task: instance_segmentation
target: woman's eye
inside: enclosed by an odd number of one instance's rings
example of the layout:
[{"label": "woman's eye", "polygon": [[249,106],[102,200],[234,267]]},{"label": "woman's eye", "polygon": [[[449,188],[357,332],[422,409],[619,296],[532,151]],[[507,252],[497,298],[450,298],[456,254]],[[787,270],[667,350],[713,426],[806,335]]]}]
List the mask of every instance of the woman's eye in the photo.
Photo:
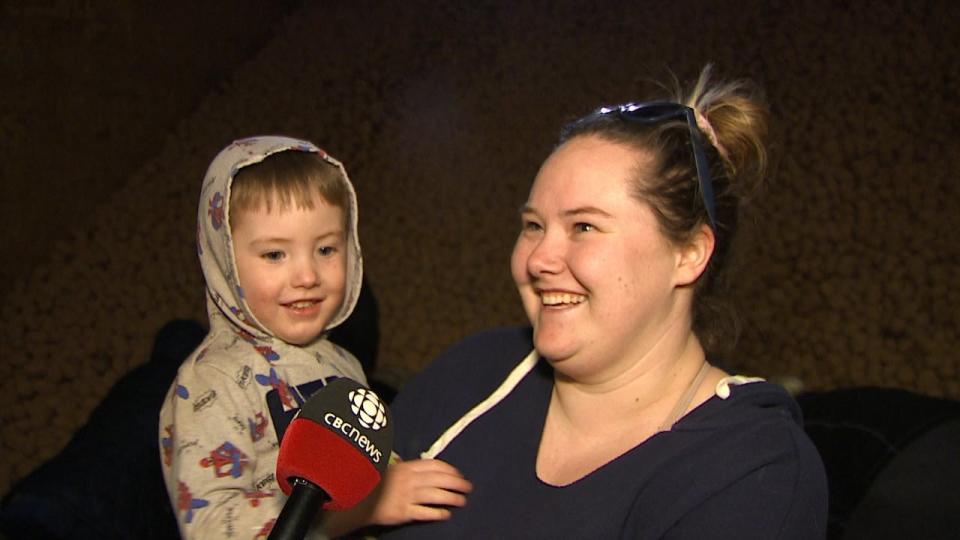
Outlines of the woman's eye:
[{"label": "woman's eye", "polygon": [[595,230],[595,228],[592,224],[586,223],[581,222],[574,225],[574,230],[577,232],[589,232]]},{"label": "woman's eye", "polygon": [[535,232],[541,230],[540,224],[534,221],[524,220],[522,223],[522,227],[523,231],[531,232]]},{"label": "woman's eye", "polygon": [[278,261],[282,259],[284,255],[282,251],[270,251],[262,254],[261,257],[266,260],[271,261]]}]

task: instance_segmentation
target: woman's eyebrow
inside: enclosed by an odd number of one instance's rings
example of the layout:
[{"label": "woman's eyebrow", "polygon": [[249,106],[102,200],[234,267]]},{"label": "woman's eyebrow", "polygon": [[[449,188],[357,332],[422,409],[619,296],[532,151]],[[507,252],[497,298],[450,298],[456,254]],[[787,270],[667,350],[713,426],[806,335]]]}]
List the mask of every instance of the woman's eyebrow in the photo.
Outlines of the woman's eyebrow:
[{"label": "woman's eyebrow", "polygon": [[583,215],[594,215],[604,217],[612,217],[611,214],[599,208],[591,206],[585,206],[564,211],[562,214],[567,217],[573,217]]},{"label": "woman's eyebrow", "polygon": [[[597,207],[589,206],[584,206],[563,211],[562,214],[565,217],[573,217],[583,215],[595,215],[605,217],[613,217],[610,213],[603,210]],[[537,214],[537,210],[531,206],[526,204],[519,207],[519,214],[523,215],[528,213]]]}]

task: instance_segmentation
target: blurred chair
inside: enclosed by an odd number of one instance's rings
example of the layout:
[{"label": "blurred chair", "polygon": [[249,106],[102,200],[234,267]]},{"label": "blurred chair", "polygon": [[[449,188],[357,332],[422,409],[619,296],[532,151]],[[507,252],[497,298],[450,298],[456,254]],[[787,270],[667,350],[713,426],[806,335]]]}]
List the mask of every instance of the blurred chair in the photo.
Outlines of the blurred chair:
[{"label": "blurred chair", "polygon": [[[149,361],[135,368],[119,379],[62,451],[13,486],[0,504],[0,537],[12,540],[110,539],[167,540],[179,538],[176,521],[163,482],[157,439],[159,410],[180,364],[200,344],[207,330],[196,321],[174,319],[157,332]],[[377,303],[368,283],[364,281],[356,309],[346,321],[331,332],[330,339],[354,353],[370,376],[376,364],[379,341],[379,320]],[[374,390],[389,402],[397,390],[371,379]],[[71,407],[69,396],[60,396],[63,407]]]},{"label": "blurred chair", "polygon": [[819,393],[802,394],[797,398],[804,412],[806,431],[820,451],[828,476],[830,496],[829,507],[828,538],[832,540],[877,540],[911,538],[935,539],[960,538],[960,495],[957,490],[960,480],[960,401],[935,398],[900,389],[880,388],[852,388]]}]

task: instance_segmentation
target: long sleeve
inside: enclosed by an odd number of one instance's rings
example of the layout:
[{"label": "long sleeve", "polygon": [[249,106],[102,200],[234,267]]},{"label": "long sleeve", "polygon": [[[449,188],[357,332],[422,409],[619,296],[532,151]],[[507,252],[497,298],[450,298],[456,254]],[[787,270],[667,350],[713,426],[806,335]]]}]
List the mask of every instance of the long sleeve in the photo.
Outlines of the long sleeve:
[{"label": "long sleeve", "polygon": [[182,536],[186,538],[265,538],[285,499],[274,478],[275,458],[277,443],[267,411],[260,397],[254,373],[229,374],[208,362],[192,369],[192,377],[181,377],[171,390],[162,413],[161,433],[165,475]]},{"label": "long sleeve", "polygon": [[823,495],[827,490],[825,475],[817,455],[811,452],[807,441],[793,437],[787,444],[791,450],[780,455],[781,459],[761,464],[712,495],[687,513],[665,534],[664,538],[675,539],[698,538],[707,540],[724,539],[770,539],[793,540],[823,539],[826,533],[827,500]]},{"label": "long sleeve", "polygon": [[209,337],[181,367],[161,409],[159,427],[160,449],[164,478],[183,538],[266,538],[286,499],[274,477],[282,432],[309,396],[333,378],[346,376],[365,384],[365,378],[357,360],[348,352],[326,341],[314,344],[311,350],[235,337],[231,332]]}]

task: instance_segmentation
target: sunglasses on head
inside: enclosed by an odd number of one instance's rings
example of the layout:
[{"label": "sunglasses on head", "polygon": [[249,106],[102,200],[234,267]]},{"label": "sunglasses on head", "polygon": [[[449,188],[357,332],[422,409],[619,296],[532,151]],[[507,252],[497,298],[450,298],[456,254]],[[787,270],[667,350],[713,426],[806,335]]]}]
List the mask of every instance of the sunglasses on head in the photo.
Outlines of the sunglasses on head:
[{"label": "sunglasses on head", "polygon": [[599,115],[615,114],[629,121],[647,124],[654,124],[669,120],[678,119],[686,121],[689,131],[692,150],[694,157],[700,193],[707,215],[710,227],[716,231],[715,207],[712,180],[707,159],[705,154],[702,135],[696,120],[696,114],[692,108],[678,103],[668,102],[646,102],[642,103],[629,103],[612,107],[604,107],[598,110]]}]

